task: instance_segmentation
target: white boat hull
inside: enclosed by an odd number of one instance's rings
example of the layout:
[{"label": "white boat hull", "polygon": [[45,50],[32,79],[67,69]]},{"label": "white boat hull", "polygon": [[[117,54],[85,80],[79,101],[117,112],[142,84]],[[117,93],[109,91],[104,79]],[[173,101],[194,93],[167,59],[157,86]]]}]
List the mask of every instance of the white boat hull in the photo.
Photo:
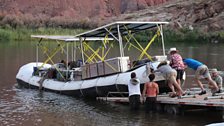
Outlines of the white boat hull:
[{"label": "white boat hull", "polygon": [[[57,79],[45,79],[42,84],[42,88],[46,90],[55,91],[61,93],[75,96],[79,97],[84,96],[88,97],[105,96],[109,92],[117,91],[122,92],[126,92],[127,90],[127,85],[130,79],[130,74],[134,71],[139,79],[140,79],[141,83],[141,87],[143,87],[143,84],[148,81],[148,74],[147,70],[146,65],[144,65],[128,72],[120,73],[115,74],[102,77],[99,77],[91,79],[75,81],[66,81],[66,82],[55,80]],[[33,76],[33,68],[37,66],[37,63],[30,63],[21,67],[16,77],[18,84],[28,87],[34,87],[38,88],[40,86],[39,82],[41,78],[40,76]],[[161,82],[164,82],[164,78],[161,76],[156,76],[156,81],[158,81],[160,85],[159,84],[160,88],[164,87],[164,89],[167,89],[167,87],[164,83],[162,84]],[[50,68],[51,66],[50,64],[46,64],[42,67],[46,68]],[[42,63],[38,63],[38,66],[41,66]]]}]

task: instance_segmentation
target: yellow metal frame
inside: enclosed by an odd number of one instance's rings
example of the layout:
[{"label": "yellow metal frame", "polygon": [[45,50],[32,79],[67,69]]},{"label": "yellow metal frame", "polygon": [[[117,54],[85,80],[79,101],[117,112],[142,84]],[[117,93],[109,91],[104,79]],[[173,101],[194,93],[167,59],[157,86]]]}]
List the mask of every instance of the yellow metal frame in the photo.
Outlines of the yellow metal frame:
[{"label": "yellow metal frame", "polygon": [[[137,49],[137,50],[141,52],[140,57],[139,55],[138,60],[141,60],[142,59],[144,55],[146,55],[148,59],[152,60],[152,57],[147,53],[147,49],[148,50],[150,46],[154,41],[160,34],[160,30],[159,27],[156,33],[153,37],[148,43],[146,47],[144,49],[142,46],[136,39],[133,35],[129,29],[128,31],[128,28],[124,25],[125,28],[128,32],[128,38],[126,35],[125,38],[127,42],[127,44],[129,44],[128,50],[130,50],[131,47],[133,47]],[[130,40],[133,39],[134,41],[137,45],[137,46],[131,43]]]},{"label": "yellow metal frame", "polygon": [[[100,47],[95,50],[89,45],[85,42],[83,42],[84,52],[85,57],[87,57],[87,60],[84,62],[92,63],[97,62],[97,58],[98,59],[103,62],[105,61],[105,57],[106,57],[110,50],[113,46],[112,43],[110,46],[105,53],[105,48],[109,43],[109,41],[105,38],[108,38],[108,34],[106,34],[103,43],[103,45],[100,49]],[[151,45],[155,40],[159,35],[160,37],[160,31],[159,27],[156,33],[148,43],[146,47],[144,48],[137,40],[128,28],[124,25],[125,29],[128,31],[128,35],[123,38],[125,38],[127,42],[126,44],[129,44],[128,50],[132,47],[133,47],[139,51],[141,52],[141,53],[138,58],[138,60],[141,60],[144,56],[145,55],[148,59],[152,60],[152,58],[147,52],[147,51]],[[105,62],[105,63],[115,71],[116,71],[116,69],[112,67],[109,63]],[[131,42],[131,39],[135,40],[134,41],[137,45]],[[88,51],[90,51],[91,55],[89,56],[87,52]],[[99,53],[101,50],[101,56]],[[110,29],[109,32],[111,29],[110,27]]]},{"label": "yellow metal frame", "polygon": [[[141,60],[145,53],[146,55],[147,53],[147,51],[150,46],[152,43],[153,41],[154,43],[154,41],[160,34],[160,32],[158,28],[157,32],[149,42],[148,44],[142,52],[138,59],[140,60],[140,58]],[[153,60],[151,58],[150,56],[150,60]]]},{"label": "yellow metal frame", "polygon": [[[39,68],[38,66],[38,70],[40,70],[44,65],[50,61],[52,64],[55,64],[52,59],[61,49],[64,49],[62,48],[66,45],[64,44],[63,43],[61,47],[61,44],[57,41],[59,45],[58,47],[54,49],[50,55],[48,54],[49,50],[46,46],[44,46],[41,44],[38,45],[41,47],[41,48],[43,52],[47,57],[47,58],[44,62]],[[55,67],[55,68],[59,73],[61,77],[65,80],[64,76],[62,74],[59,69]]]},{"label": "yellow metal frame", "polygon": [[[84,61],[89,63],[90,62],[94,63],[93,60],[94,58],[96,62],[97,62],[97,61],[96,57],[100,59],[99,60],[103,62],[111,68],[112,70],[117,72],[117,71],[114,67],[109,64],[110,63],[105,62],[105,58],[109,52],[110,50],[113,46],[113,44],[110,44],[110,46],[106,52],[105,54],[104,52],[104,48],[102,48],[102,56],[101,56],[98,54],[100,50],[100,48],[99,48],[96,50],[95,50],[89,45],[85,42],[83,42],[83,45],[85,49],[84,54],[87,58],[87,59],[88,60]],[[92,54],[89,56],[86,51],[87,51],[90,50]],[[107,43],[108,45],[109,43],[109,42],[105,43],[104,44],[105,47]]]}]

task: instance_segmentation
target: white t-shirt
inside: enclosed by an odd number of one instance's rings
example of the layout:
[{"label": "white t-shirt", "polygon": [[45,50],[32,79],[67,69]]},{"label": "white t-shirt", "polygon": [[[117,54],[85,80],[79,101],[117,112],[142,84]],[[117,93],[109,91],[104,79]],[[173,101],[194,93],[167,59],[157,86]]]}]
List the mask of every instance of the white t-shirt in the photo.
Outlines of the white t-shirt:
[{"label": "white t-shirt", "polygon": [[129,80],[128,86],[129,96],[134,95],[141,95],[140,86],[140,80],[136,78],[137,79],[130,79],[130,82]]}]

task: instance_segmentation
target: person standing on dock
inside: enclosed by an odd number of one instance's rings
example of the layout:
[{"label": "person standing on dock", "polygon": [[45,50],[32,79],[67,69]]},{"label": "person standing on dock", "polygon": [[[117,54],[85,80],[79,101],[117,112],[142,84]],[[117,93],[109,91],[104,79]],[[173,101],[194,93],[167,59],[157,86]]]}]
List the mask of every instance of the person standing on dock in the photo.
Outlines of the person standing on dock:
[{"label": "person standing on dock", "polygon": [[[170,65],[167,65],[169,64],[165,61],[162,62],[158,65],[157,70],[153,71],[156,72],[161,72],[164,78],[168,81],[168,85],[170,88],[172,92],[172,96],[176,96],[176,95],[180,96],[185,95],[185,94],[182,89],[180,85],[177,83],[176,79],[177,73],[175,69],[172,69]],[[176,87],[177,91],[177,93],[175,92],[175,88],[173,87]]]},{"label": "person standing on dock", "polygon": [[206,94],[206,91],[203,86],[200,80],[202,76],[203,77],[204,77],[215,90],[216,92],[214,93],[219,92],[220,92],[220,90],[217,85],[212,79],[207,66],[204,64],[194,59],[190,58],[185,58],[187,59],[183,59],[183,62],[190,68],[194,70],[195,70],[195,79],[197,83],[201,89],[202,91],[198,94],[201,95]]},{"label": "person standing on dock", "polygon": [[154,81],[155,75],[153,74],[151,74],[147,77],[149,78],[149,82],[146,82],[144,85],[144,87],[142,95],[143,99],[144,99],[145,96],[146,98],[145,105],[145,109],[147,113],[150,111],[154,111],[156,108],[156,100],[157,96],[159,93],[159,88],[157,83],[155,82]]},{"label": "person standing on dock", "polygon": [[185,66],[183,62],[182,56],[179,54],[177,49],[175,48],[170,48],[169,52],[168,52],[170,55],[170,60],[169,58],[170,62],[170,66],[177,71],[177,75],[176,79],[179,85],[181,85],[181,80],[183,77]]},{"label": "person standing on dock", "polygon": [[129,98],[129,102],[131,110],[138,110],[140,105],[140,98],[141,94],[140,87],[140,80],[136,77],[136,73],[134,72],[131,73],[131,78],[128,84]]}]

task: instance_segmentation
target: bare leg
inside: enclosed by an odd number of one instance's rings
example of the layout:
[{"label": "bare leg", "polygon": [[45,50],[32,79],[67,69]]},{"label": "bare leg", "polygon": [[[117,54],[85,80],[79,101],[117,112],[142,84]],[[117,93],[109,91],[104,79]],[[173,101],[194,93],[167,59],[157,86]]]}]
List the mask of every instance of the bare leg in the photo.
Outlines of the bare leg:
[{"label": "bare leg", "polygon": [[213,88],[217,89],[215,90],[218,91],[219,89],[217,85],[214,81],[209,78],[206,78],[207,82],[208,80],[210,85],[211,84]]},{"label": "bare leg", "polygon": [[200,88],[203,90],[204,90],[204,88],[200,80],[196,78],[195,79],[195,80]]},{"label": "bare leg", "polygon": [[181,80],[179,79],[177,79],[177,83],[181,86]]},{"label": "bare leg", "polygon": [[175,90],[173,84],[169,81],[168,80],[168,85],[173,93],[175,93]]},{"label": "bare leg", "polygon": [[173,76],[169,79],[172,79],[169,81],[171,81],[173,85],[177,88],[178,92],[178,96],[179,95],[185,94],[184,93],[182,89],[178,83],[177,82],[175,78],[175,76]]}]

